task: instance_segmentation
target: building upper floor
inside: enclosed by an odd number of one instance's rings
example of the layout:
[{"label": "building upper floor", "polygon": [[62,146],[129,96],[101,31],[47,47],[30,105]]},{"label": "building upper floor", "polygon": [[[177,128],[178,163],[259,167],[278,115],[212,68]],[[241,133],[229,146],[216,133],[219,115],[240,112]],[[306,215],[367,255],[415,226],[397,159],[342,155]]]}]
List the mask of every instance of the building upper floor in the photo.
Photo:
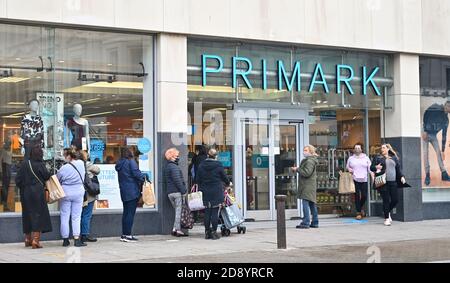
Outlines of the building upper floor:
[{"label": "building upper floor", "polygon": [[450,55],[450,0],[256,0],[91,0],[0,0],[0,21],[31,21],[67,25],[84,25],[88,26],[151,32],[162,32],[202,36],[213,36],[226,38],[259,40],[318,46],[326,46],[446,56]]}]

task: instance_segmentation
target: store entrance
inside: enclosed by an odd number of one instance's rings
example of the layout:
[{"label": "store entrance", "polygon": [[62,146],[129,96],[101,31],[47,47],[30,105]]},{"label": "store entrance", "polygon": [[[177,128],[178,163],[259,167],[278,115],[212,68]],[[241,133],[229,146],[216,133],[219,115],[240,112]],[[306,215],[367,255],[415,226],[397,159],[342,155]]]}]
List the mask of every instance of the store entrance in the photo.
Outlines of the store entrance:
[{"label": "store entrance", "polygon": [[254,108],[250,109],[240,107],[235,110],[235,155],[235,174],[236,194],[242,202],[245,218],[257,220],[276,220],[276,204],[273,196],[279,194],[287,195],[286,206],[286,215],[288,219],[299,215],[297,202],[298,190],[298,182],[297,175],[292,172],[291,167],[299,164],[303,147],[306,143],[307,134],[304,123],[308,113],[300,109],[262,109]]}]

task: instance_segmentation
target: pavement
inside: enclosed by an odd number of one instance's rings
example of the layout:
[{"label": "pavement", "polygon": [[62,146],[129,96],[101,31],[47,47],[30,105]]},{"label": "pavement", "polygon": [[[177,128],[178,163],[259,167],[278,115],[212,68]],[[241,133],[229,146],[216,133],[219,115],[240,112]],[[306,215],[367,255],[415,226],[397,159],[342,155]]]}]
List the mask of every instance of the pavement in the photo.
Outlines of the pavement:
[{"label": "pavement", "polygon": [[190,236],[179,238],[167,235],[140,236],[138,243],[123,243],[117,238],[101,238],[95,243],[89,243],[87,247],[77,248],[72,246],[65,248],[61,246],[62,241],[50,241],[42,242],[44,248],[34,250],[24,247],[22,243],[0,244],[0,262],[46,262],[53,263],[76,262],[184,262],[221,262],[260,262],[265,263],[288,262],[450,262],[450,220],[436,220],[416,222],[400,222],[394,221],[392,226],[384,227],[382,218],[369,218],[359,221],[348,218],[320,219],[320,228],[304,230],[295,228],[299,221],[286,221],[287,249],[277,249],[277,238],[276,221],[252,222],[245,222],[247,230],[245,234],[238,234],[234,228],[231,235],[215,241],[204,239],[204,228],[197,224],[190,232]]}]

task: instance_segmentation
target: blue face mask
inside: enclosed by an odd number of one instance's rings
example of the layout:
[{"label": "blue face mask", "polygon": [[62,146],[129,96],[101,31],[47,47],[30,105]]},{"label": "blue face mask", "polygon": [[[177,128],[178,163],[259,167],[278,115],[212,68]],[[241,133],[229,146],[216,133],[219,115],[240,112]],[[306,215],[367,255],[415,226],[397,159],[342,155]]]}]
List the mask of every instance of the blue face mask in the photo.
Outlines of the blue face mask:
[{"label": "blue face mask", "polygon": [[176,163],[178,163],[180,160],[179,156],[178,158],[177,156],[174,161]]},{"label": "blue face mask", "polygon": [[303,153],[304,156],[307,157],[311,156],[311,154],[309,153]]}]

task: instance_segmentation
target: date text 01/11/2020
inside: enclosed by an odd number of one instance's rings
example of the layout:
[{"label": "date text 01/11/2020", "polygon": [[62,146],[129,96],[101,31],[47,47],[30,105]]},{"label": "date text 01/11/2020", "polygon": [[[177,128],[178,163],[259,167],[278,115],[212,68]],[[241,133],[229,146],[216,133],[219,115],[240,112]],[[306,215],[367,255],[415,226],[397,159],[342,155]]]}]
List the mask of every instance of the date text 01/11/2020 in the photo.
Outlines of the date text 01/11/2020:
[{"label": "date text 01/11/2020", "polygon": [[219,272],[212,272],[212,270],[204,269],[189,269],[185,267],[184,269],[179,269],[177,273],[177,278],[202,278],[205,280],[209,280],[212,275],[216,277],[218,276],[222,278],[273,278],[273,268],[234,268],[230,267],[226,268],[221,268]]}]

